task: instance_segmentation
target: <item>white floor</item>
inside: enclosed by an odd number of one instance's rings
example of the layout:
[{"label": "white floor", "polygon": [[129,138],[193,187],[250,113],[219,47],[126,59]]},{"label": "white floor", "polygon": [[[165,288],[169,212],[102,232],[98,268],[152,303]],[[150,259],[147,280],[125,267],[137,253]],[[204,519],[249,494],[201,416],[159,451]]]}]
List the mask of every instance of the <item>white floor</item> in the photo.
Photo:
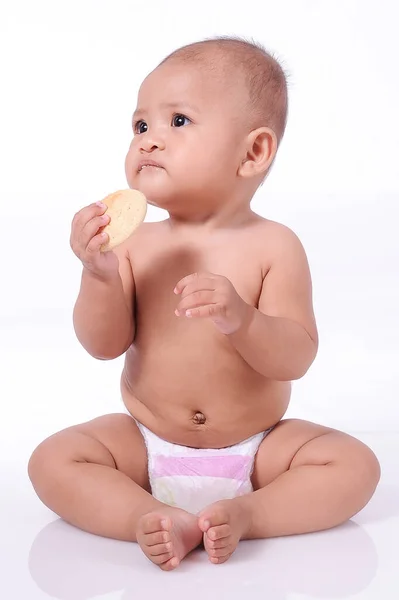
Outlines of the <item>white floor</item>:
[{"label": "white floor", "polygon": [[67,600],[103,599],[133,600],[144,597],[169,599],[236,598],[263,598],[273,600],[284,600],[316,598],[341,599],[353,598],[364,600],[374,599],[395,600],[399,594],[398,560],[399,516],[399,483],[397,475],[397,458],[399,451],[399,434],[366,434],[359,436],[377,452],[383,467],[381,483],[371,503],[351,522],[334,530],[317,534],[264,541],[243,541],[232,558],[226,565],[215,566],[209,563],[204,552],[198,551],[189,556],[179,569],[171,573],[163,573],[142,555],[137,545],[100,538],[80,531],[63,522],[41,504],[32,490],[26,474],[26,458],[23,447],[18,447],[17,458],[1,456],[1,528],[2,538],[0,546],[1,597],[10,600],[41,600],[52,598]]}]

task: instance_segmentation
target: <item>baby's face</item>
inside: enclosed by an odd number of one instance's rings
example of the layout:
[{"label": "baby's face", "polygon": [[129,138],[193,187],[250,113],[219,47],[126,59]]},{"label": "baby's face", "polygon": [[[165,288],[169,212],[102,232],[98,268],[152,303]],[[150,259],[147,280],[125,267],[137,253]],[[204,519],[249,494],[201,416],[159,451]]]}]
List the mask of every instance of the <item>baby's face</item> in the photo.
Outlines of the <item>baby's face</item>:
[{"label": "baby's face", "polygon": [[[242,155],[246,130],[241,98],[211,74],[201,73],[200,68],[171,61],[159,67],[146,78],[139,91],[137,108],[133,117],[134,136],[127,155],[125,165],[127,180],[130,186],[143,192],[150,203],[169,210],[175,208],[180,210],[184,205],[190,213],[197,205],[197,201],[210,206],[227,200],[237,182],[237,172]],[[147,161],[153,161],[163,167],[143,166]]]}]

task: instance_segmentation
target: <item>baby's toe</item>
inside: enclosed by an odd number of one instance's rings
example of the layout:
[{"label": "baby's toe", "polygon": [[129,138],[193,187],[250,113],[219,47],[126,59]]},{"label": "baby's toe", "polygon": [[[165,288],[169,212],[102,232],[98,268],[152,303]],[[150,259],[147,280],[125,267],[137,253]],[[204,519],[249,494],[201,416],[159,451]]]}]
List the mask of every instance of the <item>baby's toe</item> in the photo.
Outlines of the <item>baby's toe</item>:
[{"label": "baby's toe", "polygon": [[208,550],[208,553],[210,557],[217,558],[221,558],[228,555],[232,554],[232,553],[234,549],[232,544],[228,542],[226,545],[219,548],[212,548]]},{"label": "baby's toe", "polygon": [[209,531],[212,528],[223,525],[229,522],[229,516],[228,512],[221,502],[216,504],[212,505],[200,513],[199,520],[199,526],[202,531],[205,532]]},{"label": "baby's toe", "polygon": [[231,552],[226,555],[220,557],[210,556],[209,559],[213,564],[221,564],[225,562],[231,557],[232,553],[233,552]]},{"label": "baby's toe", "polygon": [[152,556],[159,556],[163,554],[171,553],[172,549],[172,543],[170,542],[168,543],[164,543],[151,546],[148,547],[148,554]]},{"label": "baby's toe", "polygon": [[146,545],[148,546],[152,546],[160,544],[165,544],[171,541],[171,535],[169,531],[156,531],[158,532],[147,534],[145,535],[144,540]]},{"label": "baby's toe", "polygon": [[143,533],[148,534],[160,532],[164,531],[166,532],[170,532],[172,528],[172,523],[170,518],[154,513],[149,514],[145,515],[140,519],[140,523]]},{"label": "baby's toe", "polygon": [[151,562],[152,562],[162,568],[166,567],[165,571],[166,570],[168,570],[167,566],[171,561],[173,557],[173,552],[171,551],[169,552],[150,557]]},{"label": "baby's toe", "polygon": [[224,538],[228,537],[231,533],[231,530],[230,525],[226,524],[210,527],[206,533],[207,538],[211,541],[215,541]]},{"label": "baby's toe", "polygon": [[229,537],[216,540],[209,540],[209,538],[206,542],[206,545],[207,549],[212,550],[216,549],[225,548],[228,544],[230,540],[230,535]]},{"label": "baby's toe", "polygon": [[179,560],[176,556],[171,557],[169,556],[163,564],[161,563],[157,563],[159,564],[161,569],[165,571],[170,571],[174,569],[178,566],[180,561]]}]

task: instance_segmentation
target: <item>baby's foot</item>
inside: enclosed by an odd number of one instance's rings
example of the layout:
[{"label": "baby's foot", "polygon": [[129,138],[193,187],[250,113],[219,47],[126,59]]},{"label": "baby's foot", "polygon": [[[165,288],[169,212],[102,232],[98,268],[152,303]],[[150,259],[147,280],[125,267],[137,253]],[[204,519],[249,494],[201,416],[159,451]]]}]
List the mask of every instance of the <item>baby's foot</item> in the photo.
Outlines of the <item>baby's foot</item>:
[{"label": "baby's foot", "polygon": [[151,512],[142,516],[137,524],[136,539],[144,553],[154,564],[159,565],[161,569],[167,571],[176,568],[187,554],[201,543],[203,534],[198,525],[197,517],[181,509],[166,506],[157,511]]},{"label": "baby's foot", "polygon": [[247,511],[239,501],[239,498],[231,500],[225,500],[214,503],[202,511],[199,516],[199,528],[204,532],[203,537],[204,546],[212,563],[217,564],[223,563],[228,560],[235,550],[240,539],[249,531],[250,523],[250,516]]}]

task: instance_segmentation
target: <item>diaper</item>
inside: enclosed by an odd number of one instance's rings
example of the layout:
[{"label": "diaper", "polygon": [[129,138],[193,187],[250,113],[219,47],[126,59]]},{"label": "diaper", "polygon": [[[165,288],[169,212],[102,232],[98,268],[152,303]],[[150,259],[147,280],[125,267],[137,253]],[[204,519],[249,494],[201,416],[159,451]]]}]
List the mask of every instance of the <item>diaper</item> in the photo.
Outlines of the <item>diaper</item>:
[{"label": "diaper", "polygon": [[262,441],[271,430],[259,433],[233,446],[220,449],[200,449],[177,445],[166,441],[160,438],[140,423],[136,421],[145,441],[148,457],[148,465],[149,479],[153,496],[158,500],[168,505],[181,508],[193,514],[197,514],[207,506],[214,502],[224,499],[229,499],[246,494],[253,491],[251,480],[255,456]]}]

